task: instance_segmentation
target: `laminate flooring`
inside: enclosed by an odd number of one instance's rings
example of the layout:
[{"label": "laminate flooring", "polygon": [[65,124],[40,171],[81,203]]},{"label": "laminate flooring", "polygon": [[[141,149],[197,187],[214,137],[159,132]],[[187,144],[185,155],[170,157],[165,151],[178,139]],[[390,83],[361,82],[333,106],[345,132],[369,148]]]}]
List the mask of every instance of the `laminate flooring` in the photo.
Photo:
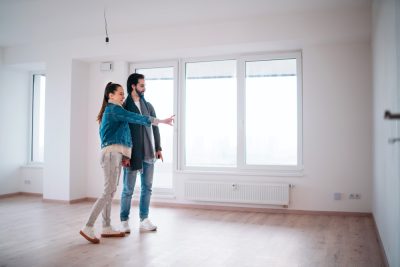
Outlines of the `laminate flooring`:
[{"label": "laminate flooring", "polygon": [[[138,207],[132,207],[131,218],[132,233],[122,238],[101,238],[100,244],[91,244],[78,234],[88,216],[93,202],[85,202],[74,204],[46,203],[40,197],[30,196],[14,196],[0,199],[0,266],[131,266],[149,266],[160,267],[167,266],[188,267],[225,266],[229,267],[262,266],[357,266],[368,267],[383,266],[372,218],[367,216],[343,216],[283,214],[160,207],[150,207],[150,219],[159,226],[157,232],[139,232]],[[119,227],[119,204],[112,204],[112,224]],[[100,234],[101,226],[101,214],[96,223],[96,230]]]}]

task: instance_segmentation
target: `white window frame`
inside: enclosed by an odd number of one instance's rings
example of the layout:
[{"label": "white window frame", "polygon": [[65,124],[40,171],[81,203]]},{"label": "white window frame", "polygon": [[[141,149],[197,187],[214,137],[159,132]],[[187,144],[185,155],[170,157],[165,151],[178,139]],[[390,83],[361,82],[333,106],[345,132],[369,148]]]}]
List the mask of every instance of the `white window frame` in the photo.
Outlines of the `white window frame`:
[{"label": "white window frame", "polygon": [[[244,55],[237,55],[195,58],[181,59],[179,64],[181,67],[179,71],[180,75],[179,85],[180,91],[177,99],[179,115],[177,118],[178,130],[178,135],[180,139],[178,143],[178,153],[177,172],[181,173],[206,174],[246,175],[267,176],[303,176],[303,145],[302,82],[302,55],[301,51],[292,51],[294,52],[271,53]],[[298,135],[297,133],[298,145],[297,151],[298,163],[296,166],[254,165],[245,164],[245,154],[246,143],[245,129],[246,108],[245,93],[245,63],[249,61],[276,60],[280,59],[296,59],[297,69],[297,123]],[[186,108],[185,97],[186,87],[185,89],[186,67],[186,63],[190,63],[214,61],[220,61],[224,60],[237,60],[237,150],[237,167],[202,167],[186,166],[185,157],[185,112]]]},{"label": "white window frame", "polygon": [[231,172],[237,168],[233,167],[186,167],[186,156],[185,146],[186,134],[185,130],[186,110],[186,67],[186,63],[194,63],[214,61],[237,60],[236,56],[228,55],[227,56],[195,58],[181,59],[179,64],[181,67],[179,71],[180,73],[180,80],[179,84],[180,92],[178,101],[179,109],[179,116],[177,119],[179,122],[178,134],[180,138],[178,145],[178,159],[177,172],[184,173],[227,173]]},{"label": "white window frame", "polygon": [[[178,114],[178,107],[177,103],[178,99],[178,83],[179,63],[177,60],[175,61],[138,62],[133,62],[129,63],[129,75],[135,72],[136,69],[151,68],[157,68],[172,67],[174,68],[173,77],[174,80],[173,99],[174,114]],[[173,174],[172,177],[172,189],[166,188],[161,188],[153,187],[153,192],[157,198],[175,198],[175,190],[176,186],[175,175]],[[174,124],[173,134],[174,138],[173,143],[173,172],[177,169],[177,151],[178,137],[177,130],[179,125],[176,120]],[[173,115],[172,113],[168,115]],[[139,191],[139,189],[134,189],[137,190]]]},{"label": "white window frame", "polygon": [[35,166],[39,167],[43,167],[44,161],[43,162],[39,161],[35,161],[32,159],[33,153],[33,134],[34,124],[33,126],[34,120],[33,118],[34,114],[33,115],[34,111],[33,112],[34,104],[34,83],[35,75],[42,75],[46,76],[46,73],[38,71],[34,71],[36,72],[31,72],[29,73],[30,77],[30,84],[29,95],[30,99],[29,112],[29,128],[28,143],[29,147],[28,148],[28,152],[27,165],[35,167]]}]

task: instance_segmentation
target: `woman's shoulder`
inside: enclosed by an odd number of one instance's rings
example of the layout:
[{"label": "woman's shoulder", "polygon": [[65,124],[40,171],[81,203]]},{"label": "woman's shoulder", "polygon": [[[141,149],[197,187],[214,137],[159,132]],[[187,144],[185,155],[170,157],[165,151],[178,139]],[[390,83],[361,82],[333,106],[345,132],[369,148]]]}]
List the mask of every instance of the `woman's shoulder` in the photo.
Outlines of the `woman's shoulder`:
[{"label": "woman's shoulder", "polygon": [[122,110],[122,106],[112,103],[108,103],[106,107],[107,108],[112,109],[116,109],[121,108]]},{"label": "woman's shoulder", "polygon": [[108,114],[112,113],[116,113],[117,112],[121,109],[121,110],[124,109],[120,106],[112,103],[108,103],[105,109],[104,113]]}]

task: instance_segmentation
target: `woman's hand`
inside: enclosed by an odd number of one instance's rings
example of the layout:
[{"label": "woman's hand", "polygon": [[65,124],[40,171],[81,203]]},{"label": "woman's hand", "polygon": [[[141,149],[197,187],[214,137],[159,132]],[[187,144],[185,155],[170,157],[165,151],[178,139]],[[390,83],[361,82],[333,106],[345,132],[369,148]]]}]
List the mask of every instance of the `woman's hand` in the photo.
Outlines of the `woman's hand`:
[{"label": "woman's hand", "polygon": [[159,120],[159,123],[167,124],[168,125],[173,126],[174,119],[175,115],[172,115],[171,117],[164,119]]}]

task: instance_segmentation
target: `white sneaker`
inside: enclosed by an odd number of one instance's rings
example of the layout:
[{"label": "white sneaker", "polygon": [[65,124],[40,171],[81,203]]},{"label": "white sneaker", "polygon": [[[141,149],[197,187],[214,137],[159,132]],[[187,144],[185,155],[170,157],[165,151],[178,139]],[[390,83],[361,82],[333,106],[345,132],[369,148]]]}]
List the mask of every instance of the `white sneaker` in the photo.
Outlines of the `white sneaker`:
[{"label": "white sneaker", "polygon": [[129,234],[131,231],[129,224],[129,220],[125,220],[127,221],[121,221],[121,230],[126,233]]},{"label": "white sneaker", "polygon": [[100,242],[100,241],[97,237],[94,230],[94,227],[85,226],[80,232],[81,235],[86,239],[92,243],[96,244]]},{"label": "white sneaker", "polygon": [[155,231],[157,230],[157,226],[153,224],[152,223],[147,217],[145,220],[144,218],[144,220],[140,222],[140,228],[141,230],[150,231]]},{"label": "white sneaker", "polygon": [[110,226],[106,227],[103,227],[103,228],[102,232],[101,237],[124,237],[125,235],[125,233]]}]

